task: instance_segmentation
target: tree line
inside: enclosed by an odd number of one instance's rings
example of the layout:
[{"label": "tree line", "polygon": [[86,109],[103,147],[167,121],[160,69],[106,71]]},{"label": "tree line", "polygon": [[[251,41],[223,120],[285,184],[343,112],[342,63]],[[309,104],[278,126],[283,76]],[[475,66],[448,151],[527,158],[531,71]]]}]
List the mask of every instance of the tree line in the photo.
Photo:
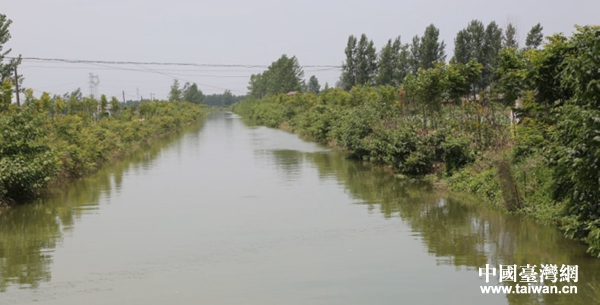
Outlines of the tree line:
[{"label": "tree line", "polygon": [[[115,158],[122,156],[160,136],[173,132],[202,118],[206,113],[204,108],[190,103],[148,102],[124,107],[116,97],[98,96],[84,96],[80,89],[61,95],[52,95],[45,92],[36,98],[32,89],[19,89],[25,94],[21,106],[11,103],[16,89],[14,85],[23,81],[23,76],[14,76],[14,67],[20,63],[19,58],[6,62],[2,60],[11,50],[3,50],[4,45],[10,38],[9,28],[11,21],[4,15],[0,15],[0,106],[0,213],[7,205],[23,202],[34,198],[50,184],[80,177],[96,171],[99,167]],[[195,98],[193,84],[185,92]]]},{"label": "tree line", "polygon": [[[400,36],[387,42],[378,54],[373,42],[363,33],[359,39],[352,35],[348,39],[342,71],[338,87],[348,90],[357,85],[387,85],[400,86],[408,74],[418,74],[419,69],[429,69],[434,67],[436,63],[445,62],[447,57],[445,49],[446,45],[444,41],[440,41],[438,28],[432,23],[425,30],[421,38],[417,35],[413,37],[410,43],[402,43]],[[473,59],[482,65],[482,75],[476,84],[475,91],[482,91],[490,85],[493,72],[497,66],[497,59],[501,50],[505,48],[518,48],[515,26],[509,23],[504,31],[494,20],[486,26],[480,20],[472,20],[466,27],[457,33],[455,40],[454,54],[449,63],[467,64]],[[528,32],[525,49],[536,49],[541,45],[543,38],[543,27],[538,23]]]},{"label": "tree line", "polygon": [[553,223],[569,237],[587,243],[591,254],[600,258],[600,94],[600,26],[579,26],[571,37],[559,33],[544,39],[540,23],[533,27],[526,37],[524,48],[519,46],[514,25],[502,30],[493,22],[485,26],[475,19],[457,34],[454,55],[447,63],[444,59],[443,43],[437,39],[437,30],[430,25],[422,37],[415,37],[410,45],[391,39],[378,55],[372,42],[364,35],[358,39],[350,36],[339,88],[325,90],[319,94],[275,95],[246,99],[234,107],[235,111],[268,126],[286,128],[318,141],[339,146],[348,151],[349,156],[389,167],[403,175],[420,177],[431,175],[446,182],[451,190],[476,194],[483,201],[508,210],[526,214],[546,223]]}]

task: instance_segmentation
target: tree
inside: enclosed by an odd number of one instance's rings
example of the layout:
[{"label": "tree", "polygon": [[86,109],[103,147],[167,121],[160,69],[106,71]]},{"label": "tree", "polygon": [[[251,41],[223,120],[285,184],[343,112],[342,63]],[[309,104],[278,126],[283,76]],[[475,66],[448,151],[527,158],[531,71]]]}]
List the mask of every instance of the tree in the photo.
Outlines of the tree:
[{"label": "tree", "polygon": [[317,94],[319,94],[321,90],[321,87],[315,75],[311,76],[309,80],[308,85],[307,91],[309,92],[313,92]]},{"label": "tree", "polygon": [[426,69],[420,69],[416,75],[409,74],[404,81],[403,88],[406,92],[407,97],[414,102],[416,107],[420,109],[423,117],[423,128],[427,130],[428,115],[431,115],[432,121],[435,125],[435,116],[439,114],[443,97],[449,86],[447,74],[447,68],[445,63],[437,63],[434,68]]},{"label": "tree", "polygon": [[503,42],[503,48],[511,48],[518,49],[517,33],[516,29],[511,22],[507,26]]},{"label": "tree", "polygon": [[[564,103],[553,103],[556,124],[551,128],[550,135],[553,144],[548,146],[547,157],[553,167],[553,172],[555,187],[555,199],[559,201],[568,199],[566,212],[573,216],[575,223],[569,224],[567,235],[577,238],[586,238],[591,245],[588,251],[600,257],[600,223],[600,181],[599,177],[600,143],[600,72],[598,68],[600,64],[600,44],[597,39],[600,35],[600,26],[577,27],[577,32],[569,39],[561,35],[551,36],[544,50],[532,53],[551,53],[540,57],[547,60],[535,61],[545,66],[550,65],[561,68],[553,71],[554,78],[558,79],[563,90]],[[542,67],[537,71],[551,73]]]},{"label": "tree", "polygon": [[198,87],[196,83],[191,84],[188,82],[184,85],[183,92],[183,100],[189,102],[196,104],[200,104],[204,101],[205,97],[203,93]]},{"label": "tree", "polygon": [[0,112],[4,111],[8,108],[11,103],[13,94],[13,88],[12,90],[13,85],[9,78],[4,78],[1,83],[0,94]]},{"label": "tree", "polygon": [[234,97],[231,92],[230,90],[225,90],[222,96],[221,97],[221,104],[224,108],[225,107],[232,105],[235,101]]},{"label": "tree", "polygon": [[101,116],[104,115],[104,114],[108,108],[108,104],[109,104],[108,100],[105,94],[102,94],[100,100],[99,107],[100,105],[100,114]]},{"label": "tree", "polygon": [[460,102],[460,98],[464,97],[468,95],[476,82],[480,80],[482,68],[483,66],[474,59],[473,59],[466,64],[452,62],[448,65],[447,70],[448,91],[448,95],[451,100],[458,103]]},{"label": "tree", "polygon": [[356,55],[355,53],[357,45],[357,39],[351,34],[348,39],[347,45],[345,51],[346,59],[342,66],[342,74],[340,80],[344,90],[350,90],[356,83]]},{"label": "tree", "polygon": [[395,65],[394,64],[394,56],[392,48],[392,40],[390,39],[387,43],[381,50],[379,55],[378,68],[378,74],[375,82],[379,85],[390,85],[393,81]]},{"label": "tree", "polygon": [[112,98],[111,96],[110,107],[111,105],[110,109],[113,116],[114,115],[118,112],[120,108],[120,104],[117,98],[113,96]]},{"label": "tree", "polygon": [[257,98],[261,98],[265,96],[267,91],[267,88],[266,77],[263,77],[263,74],[267,72],[265,71],[264,73],[252,74],[250,78],[249,87],[248,85],[249,95]]},{"label": "tree", "polygon": [[409,72],[408,61],[408,45],[402,45],[399,37],[397,37],[392,44],[391,38],[388,42],[380,51],[378,65],[378,73],[376,79],[376,83],[379,85],[388,85],[397,86],[401,84],[403,80]]},{"label": "tree", "polygon": [[497,58],[502,46],[502,31],[494,21],[490,22],[486,28],[480,20],[472,20],[465,29],[459,31],[455,40],[455,52],[452,61],[466,65],[473,59],[482,64],[483,68],[481,75],[481,79],[476,83],[474,88],[476,93],[486,89],[491,83],[492,76],[497,64]]},{"label": "tree", "polygon": [[170,102],[177,102],[182,100],[182,91],[180,88],[179,80],[175,79],[171,87],[168,98]]},{"label": "tree", "polygon": [[482,89],[486,88],[490,85],[492,81],[492,77],[497,65],[497,59],[500,52],[502,48],[502,43],[503,35],[502,31],[494,21],[491,21],[486,28],[484,37],[483,52],[483,57],[481,62],[480,62],[483,66],[481,87]]},{"label": "tree", "polygon": [[408,59],[409,69],[412,74],[416,74],[421,66],[421,56],[420,52],[421,52],[420,42],[421,40],[418,35],[415,35],[412,40],[412,42],[409,48],[409,55]]},{"label": "tree", "polygon": [[526,49],[536,49],[540,46],[541,46],[543,39],[543,28],[539,22],[537,25],[533,26],[529,33],[527,34],[526,43]]},{"label": "tree", "polygon": [[503,95],[504,104],[507,106],[514,106],[517,99],[521,96],[524,89],[525,81],[524,79],[525,75],[526,62],[523,53],[515,48],[510,47],[502,50],[499,55],[498,64],[494,74],[495,81],[499,92]]},{"label": "tree", "polygon": [[483,47],[485,39],[485,29],[483,23],[478,20],[472,20],[465,29],[459,31],[455,40],[455,48],[453,61],[464,64],[466,64],[472,59],[474,59],[481,63],[484,57],[483,51]]},{"label": "tree", "polygon": [[[14,84],[15,83],[14,74],[14,68],[21,63],[21,58],[20,54],[17,58],[10,59],[7,64],[3,64],[5,56],[6,56],[12,51],[10,49],[3,51],[4,46],[3,45],[9,41],[11,37],[9,30],[8,30],[12,22],[12,21],[6,18],[6,15],[0,13],[0,82],[4,81],[5,78],[10,78]],[[19,74],[18,80],[20,85],[22,83],[23,79]]]},{"label": "tree", "polygon": [[304,73],[295,56],[289,57],[284,54],[276,61],[271,64],[265,72],[251,76],[248,88],[250,92],[250,95],[259,98],[271,95],[275,95],[292,91],[301,91],[304,84]]},{"label": "tree", "polygon": [[372,40],[369,41],[366,35],[362,34],[357,46],[356,53],[356,81],[355,79],[357,85],[370,85],[374,83],[374,79],[377,71],[377,57],[375,48]]},{"label": "tree", "polygon": [[433,68],[435,63],[445,61],[446,57],[445,50],[445,45],[444,41],[439,42],[439,30],[432,24],[427,27],[423,36],[420,43],[420,67],[426,69]]}]

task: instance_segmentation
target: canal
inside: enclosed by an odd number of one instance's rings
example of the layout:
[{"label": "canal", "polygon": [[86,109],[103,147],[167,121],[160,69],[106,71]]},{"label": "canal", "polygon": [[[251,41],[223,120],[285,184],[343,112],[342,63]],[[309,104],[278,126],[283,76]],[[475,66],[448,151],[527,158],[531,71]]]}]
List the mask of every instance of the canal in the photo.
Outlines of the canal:
[{"label": "canal", "polygon": [[[503,214],[464,198],[449,197],[424,184],[401,180],[383,170],[344,158],[342,153],[301,139],[284,131],[249,125],[232,113],[214,113],[200,126],[163,140],[104,169],[94,175],[65,187],[34,203],[18,207],[0,215],[0,304],[303,304],[600,304],[600,262],[587,256],[583,245],[566,239],[555,229],[535,224],[530,220]],[[478,271],[487,264],[491,266],[557,264],[578,266],[578,281],[552,284],[577,286],[578,294],[481,294],[480,285],[498,285],[498,276],[490,278],[489,284]]]}]

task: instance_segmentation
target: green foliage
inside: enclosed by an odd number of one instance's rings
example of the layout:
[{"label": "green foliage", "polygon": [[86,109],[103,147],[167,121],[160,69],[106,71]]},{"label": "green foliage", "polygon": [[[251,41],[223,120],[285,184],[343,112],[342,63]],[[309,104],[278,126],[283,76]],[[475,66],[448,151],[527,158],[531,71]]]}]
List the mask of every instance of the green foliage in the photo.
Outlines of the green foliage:
[{"label": "green foliage", "polygon": [[540,23],[539,23],[532,27],[532,28],[527,35],[525,44],[527,49],[536,49],[540,46],[541,46],[543,39],[543,28]]},{"label": "green foliage", "polygon": [[435,64],[439,62],[444,62],[446,58],[445,49],[445,45],[444,41],[439,42],[439,29],[432,24],[427,27],[423,36],[420,43],[419,59],[420,63],[419,68],[428,69],[434,67]]},{"label": "green foliage", "polygon": [[174,80],[169,93],[168,100],[171,102],[177,102],[182,101],[182,91],[180,87],[179,81],[176,79],[174,79]]},{"label": "green foliage", "polygon": [[260,98],[268,96],[272,96],[293,91],[301,91],[304,84],[303,77],[304,77],[304,73],[296,57],[289,57],[284,54],[276,61],[271,64],[265,72],[252,75],[250,81],[248,88],[251,96],[256,98]]},{"label": "green foliage", "polygon": [[321,90],[321,87],[316,76],[314,76],[314,75],[310,77],[307,87],[307,92],[312,92],[316,94],[319,94]]},{"label": "green foliage", "polygon": [[192,102],[190,103],[196,104],[200,104],[204,102],[205,97],[203,93],[198,87],[196,83],[191,84],[191,86],[189,82],[184,85],[182,95],[183,93],[183,101]]},{"label": "green foliage", "polygon": [[496,87],[500,94],[502,94],[504,103],[507,106],[514,106],[517,99],[521,97],[526,84],[525,79],[527,64],[523,53],[514,48],[509,47],[502,50],[499,55],[498,64],[494,74],[494,78],[496,82]]},{"label": "green foliage", "polygon": [[[69,96],[70,113],[65,115],[64,110],[67,104],[59,97],[52,98],[45,92],[39,99],[32,96],[28,104],[20,108],[14,107],[0,113],[0,198],[11,198],[17,200],[32,198],[50,182],[79,177],[95,171],[103,164],[130,151],[154,138],[174,131],[199,119],[205,112],[202,108],[189,103],[150,102],[141,104],[139,111],[129,111],[122,115],[117,115],[119,104],[115,97],[111,99],[112,116],[96,118],[97,110],[108,102],[105,96],[101,96],[100,105],[96,100],[88,98],[77,99],[77,94]],[[47,115],[52,111],[53,116]]]},{"label": "green foliage", "polygon": [[28,198],[34,195],[36,190],[42,188],[58,171],[59,161],[56,156],[56,152],[51,149],[47,136],[47,128],[44,115],[40,114],[31,107],[18,109],[13,112],[0,115],[0,197],[9,197],[15,199],[21,199]]},{"label": "green foliage", "polygon": [[457,138],[450,137],[440,144],[443,153],[443,157],[442,159],[444,163],[447,176],[451,176],[454,172],[462,168],[475,160],[474,155],[472,151],[470,146],[471,140],[465,137]]},{"label": "green foliage", "polygon": [[[600,26],[578,27],[576,33],[570,38],[560,35],[551,36],[543,50],[534,50],[541,41],[541,26],[537,25],[527,46],[533,49],[523,52],[508,47],[500,53],[499,67],[496,72],[497,86],[508,104],[518,98],[523,97],[523,107],[517,111],[521,123],[514,128],[514,144],[510,150],[512,159],[499,165],[494,180],[499,185],[508,209],[516,209],[543,221],[557,224],[569,237],[583,241],[590,245],[588,250],[592,255],[600,257],[600,148],[600,91],[599,86],[600,72],[595,67],[600,66]],[[488,171],[474,166],[469,174],[460,173],[450,180],[465,191],[468,185],[474,185],[490,175]],[[490,201],[501,202],[497,197]],[[480,190],[470,189],[480,195]],[[486,187],[488,182],[479,184]],[[524,201],[518,200],[521,195]]]},{"label": "green foliage", "polygon": [[506,48],[511,48],[518,49],[519,45],[518,47],[517,35],[515,26],[511,23],[510,22],[507,26],[503,40],[503,47]]},{"label": "green foliage", "polygon": [[[569,199],[568,214],[579,215],[579,220],[585,222],[600,219],[600,109],[586,109],[580,106],[572,105],[565,105],[556,111],[557,123],[551,134],[551,144],[549,148],[550,163],[555,169],[554,179],[556,183],[555,196],[556,200]],[[577,237],[585,237],[589,232],[590,228],[581,228],[572,234]]]},{"label": "green foliage", "polygon": [[[321,142],[339,146],[351,157],[388,167],[399,173],[417,177],[440,172],[443,167],[451,190],[472,193],[498,208],[530,215],[541,221],[559,226],[569,237],[587,242],[592,255],[600,257],[600,72],[600,26],[579,27],[570,39],[561,34],[550,37],[542,50],[535,49],[541,42],[541,26],[537,26],[528,43],[528,50],[517,50],[513,30],[508,29],[503,48],[501,30],[493,21],[485,29],[480,21],[474,21],[457,36],[455,57],[450,64],[439,63],[423,68],[430,59],[435,44],[435,28],[429,28],[424,38],[415,37],[410,47],[406,46],[406,62],[412,72],[405,77],[399,90],[391,86],[372,87],[360,85],[365,75],[359,77],[359,48],[364,55],[368,47],[366,36],[359,43],[353,36],[349,39],[341,82],[349,92],[339,89],[327,90],[319,94],[278,95],[262,99],[244,99],[233,108],[237,113],[272,127],[284,127]],[[378,82],[395,85],[393,59],[398,49],[389,41],[380,54]],[[486,92],[479,98],[465,99],[469,92]],[[506,107],[519,104],[512,109],[516,117]]]},{"label": "green foliage", "polygon": [[241,100],[247,96],[237,96],[232,94],[230,90],[226,90],[221,94],[215,94],[207,95],[204,100],[203,103],[210,106],[213,106],[228,107]]},{"label": "green foliage", "polygon": [[486,28],[481,21],[473,19],[465,29],[459,31],[455,40],[455,53],[452,61],[459,63],[466,64],[471,60],[475,60],[482,65],[481,78],[475,84],[475,92],[480,92],[486,89],[492,82],[492,77],[497,65],[498,56],[502,48],[502,42],[503,38],[502,31],[494,21],[490,22]]},{"label": "green foliage", "polygon": [[377,73],[377,54],[372,40],[368,40],[366,35],[362,34],[359,41],[352,35],[349,37],[347,46],[345,51],[346,55],[346,60],[343,65],[341,79],[342,87],[346,90],[350,90],[353,86],[360,85],[369,85],[375,83],[375,77]]},{"label": "green foliage", "polygon": [[116,97],[112,97],[110,103],[110,109],[113,116],[120,110],[120,104],[117,98]]},{"label": "green foliage", "polygon": [[342,73],[340,79],[341,83],[343,84],[342,89],[349,90],[356,85],[357,63],[356,65],[357,59],[356,51],[357,43],[357,39],[352,34],[348,39],[347,45],[345,49],[346,60],[344,62],[342,68]]},{"label": "green foliage", "polygon": [[[446,94],[438,92],[438,105],[432,108],[426,105],[425,110],[429,116],[433,110],[439,118],[437,129],[426,131],[417,127],[422,118],[421,109],[412,112],[407,105],[402,104],[397,89],[390,86],[371,87],[356,86],[349,92],[338,89],[329,90],[317,96],[313,94],[300,94],[293,96],[282,95],[263,99],[246,99],[235,105],[234,111],[253,120],[258,123],[273,127],[283,126],[319,142],[329,143],[344,148],[350,157],[389,167],[400,173],[410,176],[422,176],[435,172],[440,163],[447,162],[447,171],[452,172],[461,168],[474,160],[473,148],[483,149],[489,142],[466,140],[473,138],[475,134],[482,134],[484,138],[489,138],[494,129],[490,128],[484,131],[472,124],[464,124],[476,117],[460,116],[456,113],[468,114],[472,111],[470,104],[442,106],[440,97]],[[444,68],[423,70],[424,78],[442,78]],[[428,89],[439,90],[434,84],[422,88],[423,95],[429,94]],[[455,137],[446,137],[447,129],[458,135]]]},{"label": "green foliage", "polygon": [[393,41],[390,39],[386,45],[382,49],[379,55],[378,68],[378,73],[376,77],[376,83],[379,85],[384,85],[399,86],[409,72],[408,51],[408,45],[402,45],[399,36]]},{"label": "green foliage", "polygon": [[[12,22],[9,18],[8,20],[5,14],[0,14],[0,82],[6,81],[4,80],[8,78],[14,83],[17,81],[14,78],[14,68],[21,63],[21,58],[20,54],[17,58],[10,59],[6,64],[4,59],[11,51],[11,49],[4,51],[4,44],[10,40],[11,36],[9,30],[9,28]],[[18,80],[20,85],[24,79],[19,75]]]},{"label": "green foliage", "polygon": [[4,78],[1,85],[0,90],[0,113],[3,111],[7,110],[12,101],[13,93],[13,87],[12,83],[9,78]]}]

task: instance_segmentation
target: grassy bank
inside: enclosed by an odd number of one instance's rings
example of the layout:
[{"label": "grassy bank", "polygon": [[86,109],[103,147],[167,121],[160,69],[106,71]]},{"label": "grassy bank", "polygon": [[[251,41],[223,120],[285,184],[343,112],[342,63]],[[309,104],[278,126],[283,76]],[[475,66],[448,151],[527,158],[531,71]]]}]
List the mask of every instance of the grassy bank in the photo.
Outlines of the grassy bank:
[{"label": "grassy bank", "polygon": [[[340,147],[351,157],[387,167],[402,175],[421,178],[430,177],[446,183],[451,190],[475,195],[486,203],[513,213],[519,213],[560,228],[568,237],[588,244],[590,255],[600,257],[600,68],[600,26],[579,26],[571,37],[558,34],[548,37],[543,49],[504,47],[495,56],[460,61],[455,58],[449,62],[433,62],[426,68],[414,69],[404,77],[391,75],[399,86],[363,86],[357,84],[377,84],[376,80],[356,82],[352,55],[346,62],[342,79],[353,80],[339,83],[350,90],[328,89],[319,93],[318,85],[311,88],[316,93],[280,94],[287,91],[275,90],[285,84],[284,80],[268,77],[265,84],[261,75],[250,77],[251,98],[234,105],[234,111],[261,124],[293,131],[313,140]],[[274,63],[265,73],[269,76],[283,71]]]},{"label": "grassy bank", "polygon": [[543,223],[559,227],[571,238],[581,240],[590,245],[590,253],[597,256],[599,238],[590,231],[583,235],[581,230],[596,224],[592,221],[582,221],[582,211],[568,208],[573,204],[567,199],[558,199],[556,192],[557,186],[556,171],[544,151],[556,145],[548,142],[554,129],[549,123],[543,123],[532,115],[513,127],[510,122],[511,111],[500,103],[492,102],[485,104],[471,102],[455,103],[442,103],[439,110],[425,117],[420,108],[405,99],[402,91],[391,87],[363,87],[357,86],[348,92],[340,89],[329,89],[317,95],[313,93],[301,93],[293,96],[281,95],[258,99],[247,99],[235,105],[233,111],[260,124],[283,129],[299,134],[305,138],[341,148],[347,152],[349,157],[370,162],[375,165],[385,166],[402,175],[435,181],[447,186],[451,191],[475,195],[484,203],[499,209],[526,215]]},{"label": "grassy bank", "polygon": [[113,100],[110,111],[99,111],[107,108],[108,103],[105,98],[98,100],[74,97],[66,101],[58,97],[52,98],[45,93],[38,99],[29,95],[24,107],[17,107],[13,105],[4,107],[0,112],[0,211],[11,205],[27,201],[39,195],[46,187],[66,182],[93,173],[103,165],[127,154],[159,137],[172,133],[203,118],[207,112],[204,107],[189,103],[151,102],[143,103],[138,107],[119,109],[119,103]]}]

